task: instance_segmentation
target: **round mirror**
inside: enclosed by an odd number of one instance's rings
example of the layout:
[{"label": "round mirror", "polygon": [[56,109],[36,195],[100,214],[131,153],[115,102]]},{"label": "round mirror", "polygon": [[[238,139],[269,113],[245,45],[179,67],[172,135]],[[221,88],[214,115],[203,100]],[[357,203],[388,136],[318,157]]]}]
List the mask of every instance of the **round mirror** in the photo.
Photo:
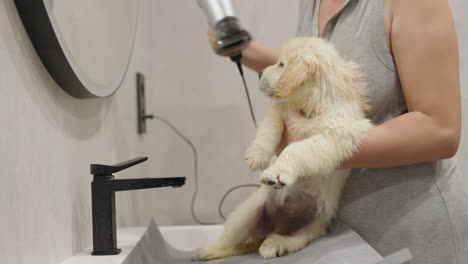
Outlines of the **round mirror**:
[{"label": "round mirror", "polygon": [[71,95],[78,98],[107,97],[114,93],[119,87],[125,75],[131,55],[135,35],[140,1],[116,0],[14,0],[18,11],[34,47],[44,65],[58,84]]}]

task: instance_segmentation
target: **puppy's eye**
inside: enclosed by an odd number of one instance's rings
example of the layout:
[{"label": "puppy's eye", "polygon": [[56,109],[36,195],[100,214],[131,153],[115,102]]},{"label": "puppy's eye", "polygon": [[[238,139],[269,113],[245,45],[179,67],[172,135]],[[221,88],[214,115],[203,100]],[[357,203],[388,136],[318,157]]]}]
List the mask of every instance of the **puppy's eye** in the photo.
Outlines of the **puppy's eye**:
[{"label": "puppy's eye", "polygon": [[281,61],[279,64],[279,67],[283,67],[284,65],[283,61],[282,63]]}]

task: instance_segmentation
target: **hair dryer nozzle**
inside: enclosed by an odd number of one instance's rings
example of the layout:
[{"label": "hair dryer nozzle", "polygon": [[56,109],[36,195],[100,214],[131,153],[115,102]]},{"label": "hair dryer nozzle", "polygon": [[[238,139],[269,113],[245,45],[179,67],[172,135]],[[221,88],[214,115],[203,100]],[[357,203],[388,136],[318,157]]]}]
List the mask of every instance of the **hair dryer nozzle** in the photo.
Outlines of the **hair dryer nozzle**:
[{"label": "hair dryer nozzle", "polygon": [[213,26],[214,26],[225,17],[232,16],[230,17],[235,17],[235,12],[231,0],[197,0],[198,4],[200,7],[205,13],[208,19],[209,23]]},{"label": "hair dryer nozzle", "polygon": [[236,17],[225,17],[215,25],[215,31],[217,38],[216,52],[221,55],[229,56],[231,57],[239,55],[243,49],[252,38],[248,32],[241,28]]},{"label": "hair dryer nozzle", "polygon": [[214,28],[217,39],[216,52],[221,55],[233,57],[240,55],[242,50],[251,39],[251,37],[249,33],[241,28],[238,20],[235,15],[234,9],[231,0],[198,0],[198,4],[208,17],[208,21]]}]

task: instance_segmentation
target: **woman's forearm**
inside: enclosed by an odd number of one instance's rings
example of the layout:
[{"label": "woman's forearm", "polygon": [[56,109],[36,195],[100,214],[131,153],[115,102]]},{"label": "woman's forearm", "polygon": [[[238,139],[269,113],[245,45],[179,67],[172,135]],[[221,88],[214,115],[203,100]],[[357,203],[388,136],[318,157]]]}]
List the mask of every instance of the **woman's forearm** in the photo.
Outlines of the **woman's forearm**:
[{"label": "woman's forearm", "polygon": [[359,150],[354,156],[347,160],[342,164],[341,168],[375,168],[394,167],[408,165],[416,163],[433,161],[452,157],[456,152],[459,142],[459,134],[456,129],[446,128],[441,127],[429,116],[423,113],[417,111],[404,114],[372,128],[369,133],[368,138],[364,141]]},{"label": "woman's forearm", "polygon": [[257,72],[261,71],[265,68],[273,64],[275,64],[279,56],[279,50],[275,48],[272,48],[255,41],[251,41],[247,46],[242,52],[242,59],[241,61],[244,65]]}]

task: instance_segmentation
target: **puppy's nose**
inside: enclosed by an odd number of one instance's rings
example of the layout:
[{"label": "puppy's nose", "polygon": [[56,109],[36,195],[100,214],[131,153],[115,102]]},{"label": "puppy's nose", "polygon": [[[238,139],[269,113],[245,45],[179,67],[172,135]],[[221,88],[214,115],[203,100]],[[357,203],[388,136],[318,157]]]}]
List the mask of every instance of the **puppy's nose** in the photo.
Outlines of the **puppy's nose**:
[{"label": "puppy's nose", "polygon": [[261,70],[259,73],[258,71],[258,75],[260,79],[261,78],[263,73]]}]

